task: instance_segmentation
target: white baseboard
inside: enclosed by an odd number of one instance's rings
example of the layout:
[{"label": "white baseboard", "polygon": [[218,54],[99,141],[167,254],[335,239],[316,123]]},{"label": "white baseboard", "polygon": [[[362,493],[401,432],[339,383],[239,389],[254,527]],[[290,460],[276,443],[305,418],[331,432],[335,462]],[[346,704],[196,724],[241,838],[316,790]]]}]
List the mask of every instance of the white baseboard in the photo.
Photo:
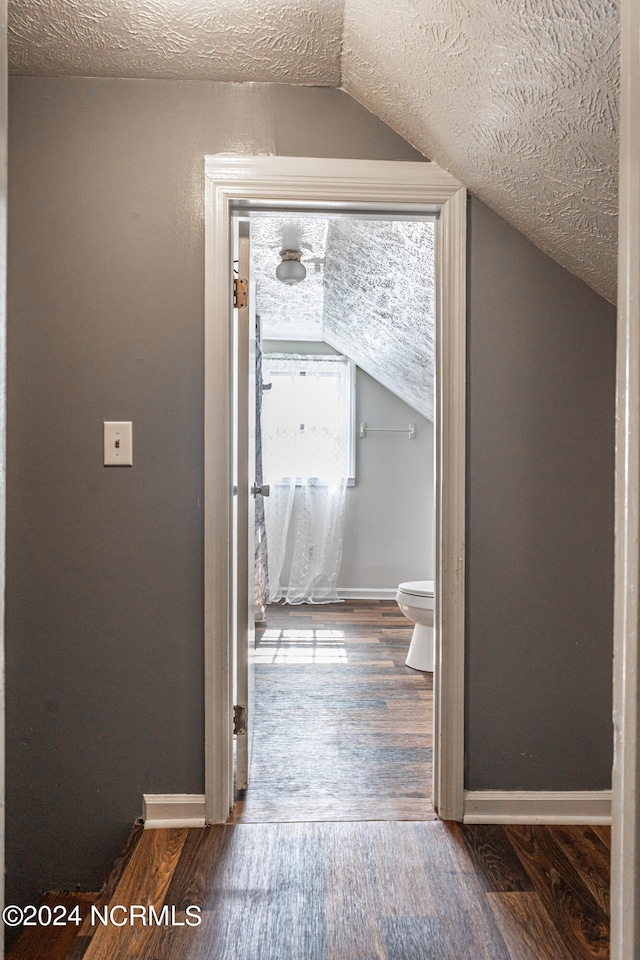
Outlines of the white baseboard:
[{"label": "white baseboard", "polygon": [[611,790],[597,791],[465,791],[463,821],[467,823],[488,823],[603,824],[611,824]]},{"label": "white baseboard", "polygon": [[341,599],[348,600],[358,599],[359,600],[395,600],[398,586],[390,588],[342,588],[338,587],[337,591]]},{"label": "white baseboard", "polygon": [[175,828],[187,827],[192,828],[205,827],[205,795],[196,795],[180,794],[176,795],[143,795],[143,813],[144,829]]}]

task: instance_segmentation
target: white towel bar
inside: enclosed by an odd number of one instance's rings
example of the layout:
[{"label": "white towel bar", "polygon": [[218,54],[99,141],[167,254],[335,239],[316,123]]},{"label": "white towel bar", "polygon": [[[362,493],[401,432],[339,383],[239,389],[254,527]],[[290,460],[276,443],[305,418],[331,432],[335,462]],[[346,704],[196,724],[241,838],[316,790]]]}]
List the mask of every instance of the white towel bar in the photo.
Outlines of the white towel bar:
[{"label": "white towel bar", "polygon": [[408,433],[408,439],[415,439],[416,435],[415,423],[410,423],[407,428],[381,428],[368,426],[365,422],[361,422],[359,430],[359,438],[366,438],[368,432],[383,432],[404,433]]}]

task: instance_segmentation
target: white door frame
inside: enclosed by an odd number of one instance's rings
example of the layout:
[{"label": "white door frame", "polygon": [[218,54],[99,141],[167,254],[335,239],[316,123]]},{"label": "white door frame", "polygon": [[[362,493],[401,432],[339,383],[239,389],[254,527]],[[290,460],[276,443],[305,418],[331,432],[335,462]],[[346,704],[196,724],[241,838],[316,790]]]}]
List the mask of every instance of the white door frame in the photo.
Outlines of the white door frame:
[{"label": "white door frame", "polygon": [[619,222],[616,474],[616,540],[614,618],[614,759],[612,805],[611,897],[611,960],[640,960],[640,810],[638,803],[640,771],[638,722],[640,611],[639,607],[640,569],[639,543],[640,539],[640,118],[637,105],[640,92],[640,9],[636,0],[625,0],[621,5],[621,82],[620,115]]},{"label": "white door frame", "polygon": [[436,431],[436,649],[434,695],[434,805],[442,819],[460,820],[463,813],[464,701],[465,501],[466,317],[466,189],[434,163],[271,157],[205,157],[205,632],[205,815],[208,823],[225,822],[233,802],[231,718],[230,582],[231,422],[231,305],[230,260],[231,220],[235,206],[250,208],[287,206],[356,209],[367,204],[387,205],[390,211],[437,212]]}]

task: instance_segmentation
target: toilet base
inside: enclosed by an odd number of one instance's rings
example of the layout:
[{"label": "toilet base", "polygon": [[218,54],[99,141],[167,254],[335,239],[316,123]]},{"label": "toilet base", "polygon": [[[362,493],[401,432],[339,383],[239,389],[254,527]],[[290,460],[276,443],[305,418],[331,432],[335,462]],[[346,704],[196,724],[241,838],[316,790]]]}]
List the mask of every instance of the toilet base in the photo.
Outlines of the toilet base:
[{"label": "toilet base", "polygon": [[414,627],[413,633],[408,653],[405,664],[412,669],[429,672],[433,672],[434,668],[434,627],[416,623]]}]

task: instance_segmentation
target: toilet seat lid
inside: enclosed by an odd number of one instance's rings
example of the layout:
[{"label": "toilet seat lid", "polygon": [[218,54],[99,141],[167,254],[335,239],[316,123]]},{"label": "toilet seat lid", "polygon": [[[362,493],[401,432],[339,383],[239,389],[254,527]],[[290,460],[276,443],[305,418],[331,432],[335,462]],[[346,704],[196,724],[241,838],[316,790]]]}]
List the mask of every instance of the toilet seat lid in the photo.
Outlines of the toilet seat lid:
[{"label": "toilet seat lid", "polygon": [[422,581],[414,581],[402,583],[399,585],[398,590],[406,594],[421,597],[434,597],[434,581],[424,580]]}]

